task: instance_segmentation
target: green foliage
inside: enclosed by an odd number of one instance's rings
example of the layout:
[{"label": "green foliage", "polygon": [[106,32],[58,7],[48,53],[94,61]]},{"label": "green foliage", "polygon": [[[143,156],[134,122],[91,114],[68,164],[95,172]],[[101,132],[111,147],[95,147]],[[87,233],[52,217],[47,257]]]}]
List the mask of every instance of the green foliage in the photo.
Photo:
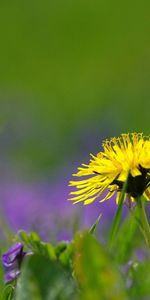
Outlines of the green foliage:
[{"label": "green foliage", "polygon": [[[21,300],[25,299],[50,300],[56,299],[61,300],[76,299],[77,293],[78,293],[75,280],[72,276],[71,262],[73,254],[73,243],[69,243],[61,242],[54,246],[52,244],[43,242],[39,236],[36,232],[27,233],[24,231],[19,231],[17,238],[23,242],[25,249],[28,253],[25,257],[22,264],[21,269],[21,275],[17,283],[17,287],[15,282],[12,282],[12,285],[6,285],[3,292],[1,294],[1,299],[6,300],[10,299]],[[15,295],[11,294],[14,288],[15,288]]]},{"label": "green foliage", "polygon": [[61,266],[59,262],[51,260],[45,257],[38,255],[33,255],[25,260],[22,269],[22,273],[19,279],[17,284],[15,296],[15,300],[25,300],[29,299],[44,300],[42,299],[49,300],[66,300],[75,299],[76,291],[76,287],[75,282],[72,277],[71,273],[65,271],[65,269]]},{"label": "green foliage", "polygon": [[112,261],[111,258],[103,246],[89,233],[84,233],[83,235],[79,235],[76,237],[75,246],[76,251],[74,265],[75,271],[75,275],[79,284],[81,290],[81,294],[80,299],[85,300],[97,300],[101,299],[106,300],[127,300],[128,298],[124,290],[124,286],[123,281],[121,275]]},{"label": "green foliage", "polygon": [[[21,267],[21,274],[17,280],[5,285],[1,284],[0,300],[26,300],[30,299],[43,300],[111,300],[148,300],[150,295],[150,260],[146,258],[146,251],[142,262],[138,261],[136,254],[139,247],[144,252],[142,235],[138,231],[138,210],[134,209],[130,215],[126,218],[121,226],[117,228],[117,234],[113,242],[112,247],[108,248],[108,245],[102,245],[93,234],[99,221],[99,217],[89,231],[78,233],[73,240],[69,243],[62,241],[54,245],[42,241],[36,232],[27,233],[24,231],[20,231],[18,237],[24,244],[25,250],[31,255],[26,255],[23,260]],[[0,276],[3,276],[1,267],[0,272]]]},{"label": "green foliage", "polygon": [[32,232],[28,234],[24,231],[19,231],[19,236],[21,240],[26,246],[28,248],[34,253],[42,255],[48,257],[52,259],[56,259],[55,249],[54,248],[50,243],[46,243],[42,241],[41,240],[39,236],[36,232]]},{"label": "green foliage", "polygon": [[51,245],[53,244],[47,243],[42,241],[36,232],[32,232],[28,234],[24,231],[19,231],[19,236],[21,240],[27,248],[28,249],[29,249],[34,253],[42,255],[51,259],[52,260],[59,260],[63,266],[67,268],[71,268],[71,263],[74,250],[73,242],[67,243],[63,241],[58,243],[56,246]]},{"label": "green foliage", "polygon": [[68,244],[65,250],[65,251],[62,252],[59,256],[59,261],[61,262],[64,267],[68,268],[72,268],[72,260],[74,253],[74,243],[72,242]]}]

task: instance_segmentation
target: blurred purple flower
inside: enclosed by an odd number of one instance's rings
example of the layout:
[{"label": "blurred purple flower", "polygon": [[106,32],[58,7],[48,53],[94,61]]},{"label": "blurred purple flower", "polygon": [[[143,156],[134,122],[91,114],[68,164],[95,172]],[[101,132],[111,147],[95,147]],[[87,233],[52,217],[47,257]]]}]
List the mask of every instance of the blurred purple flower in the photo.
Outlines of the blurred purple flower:
[{"label": "blurred purple flower", "polygon": [[[71,171],[66,169],[59,172],[59,178],[52,182],[46,178],[43,180],[29,182],[18,181],[14,178],[5,179],[0,181],[0,201],[1,211],[9,226],[15,231],[22,229],[27,231],[36,230],[44,240],[51,239],[51,241],[60,240],[71,240],[75,232],[84,228],[90,228],[100,214],[102,213],[102,218],[98,227],[99,234],[101,235],[110,224],[112,220],[117,207],[114,199],[108,202],[100,203],[97,200],[92,206],[83,206],[83,204],[73,205],[71,201],[67,201],[68,196],[71,189],[68,185]],[[77,161],[71,169],[76,169]]]},{"label": "blurred purple flower", "polygon": [[26,254],[26,252],[23,252],[23,244],[19,243],[17,243],[11,247],[7,252],[2,255],[2,262],[4,269],[4,279],[5,283],[7,283],[15,279],[19,276],[20,272],[20,267],[23,259]]}]

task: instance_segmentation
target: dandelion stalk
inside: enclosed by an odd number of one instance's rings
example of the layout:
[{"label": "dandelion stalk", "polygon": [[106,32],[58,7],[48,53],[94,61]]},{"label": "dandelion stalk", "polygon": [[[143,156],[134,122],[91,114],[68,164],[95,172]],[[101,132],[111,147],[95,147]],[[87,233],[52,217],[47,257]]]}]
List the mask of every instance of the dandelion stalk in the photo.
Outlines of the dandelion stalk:
[{"label": "dandelion stalk", "polygon": [[150,227],[147,217],[145,209],[145,205],[143,200],[141,198],[143,197],[139,196],[136,200],[138,208],[139,208],[139,213],[141,224],[142,233],[143,233],[146,243],[150,249]]},{"label": "dandelion stalk", "polygon": [[112,248],[114,240],[115,240],[116,234],[117,234],[121,219],[123,206],[124,201],[128,183],[128,177],[125,183],[124,183],[122,191],[120,195],[119,203],[118,204],[118,208],[116,214],[114,218],[110,232],[110,234],[108,242],[108,247],[111,248]]}]

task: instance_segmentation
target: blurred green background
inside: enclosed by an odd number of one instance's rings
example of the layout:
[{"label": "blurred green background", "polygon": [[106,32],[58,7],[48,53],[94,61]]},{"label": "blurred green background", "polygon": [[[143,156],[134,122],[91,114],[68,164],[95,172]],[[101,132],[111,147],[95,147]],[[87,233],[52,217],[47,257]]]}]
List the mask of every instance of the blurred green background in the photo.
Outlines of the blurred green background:
[{"label": "blurred green background", "polygon": [[0,2],[0,26],[1,30],[0,41],[0,165],[1,169],[0,178],[11,181],[15,179],[29,182],[45,178],[51,183],[62,176],[66,184],[77,163],[85,161],[91,151],[95,153],[100,149],[101,139],[131,131],[143,132],[149,135],[150,87],[149,83],[150,57],[150,23],[149,12],[150,6],[149,1],[92,1],[86,0],[29,1],[9,0]]}]

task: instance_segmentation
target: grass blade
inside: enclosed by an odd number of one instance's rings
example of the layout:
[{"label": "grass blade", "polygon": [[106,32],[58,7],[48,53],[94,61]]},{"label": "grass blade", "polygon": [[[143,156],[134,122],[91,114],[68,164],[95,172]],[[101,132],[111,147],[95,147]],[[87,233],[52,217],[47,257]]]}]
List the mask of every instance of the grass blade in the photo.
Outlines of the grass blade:
[{"label": "grass blade", "polygon": [[102,216],[102,214],[100,214],[93,225],[91,227],[89,231],[89,233],[94,234],[94,233],[99,222]]}]

